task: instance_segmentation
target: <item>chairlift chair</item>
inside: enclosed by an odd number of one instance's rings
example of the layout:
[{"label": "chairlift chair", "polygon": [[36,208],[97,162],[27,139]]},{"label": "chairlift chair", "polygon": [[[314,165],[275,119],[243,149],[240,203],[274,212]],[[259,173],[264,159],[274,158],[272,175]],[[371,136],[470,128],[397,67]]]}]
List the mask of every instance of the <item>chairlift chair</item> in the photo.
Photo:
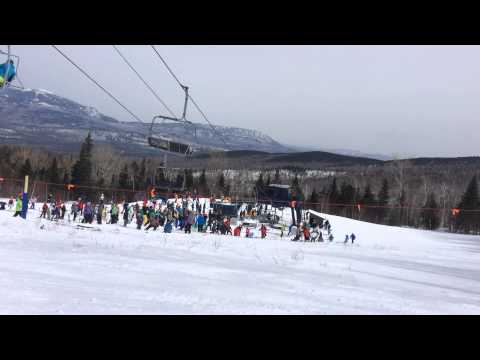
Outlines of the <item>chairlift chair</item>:
[{"label": "chairlift chair", "polygon": [[[11,53],[11,47],[9,44],[7,47],[7,52],[4,51],[0,49],[0,63],[5,63],[7,64],[7,68],[4,74],[8,74],[9,67],[10,63],[10,60],[13,61],[15,67],[16,73],[14,79],[18,79],[19,81],[18,75],[19,69],[20,57]],[[12,87],[16,88],[23,89],[23,86],[17,86],[8,81],[8,79],[5,79],[5,82],[2,87],[2,85],[0,85],[0,89],[4,89],[8,87]],[[1,61],[6,58],[5,62]]]},{"label": "chairlift chair", "polygon": [[155,134],[154,128],[156,124],[161,126],[167,122],[179,123],[185,126],[188,125],[194,128],[194,136],[196,139],[196,128],[193,123],[186,119],[186,113],[189,95],[188,94],[188,87],[182,86],[185,92],[185,98],[182,118],[169,117],[171,116],[158,115],[153,117],[149,132],[148,143],[150,146],[173,154],[182,155],[187,157],[193,154],[193,148],[191,144],[174,141],[167,137]]}]

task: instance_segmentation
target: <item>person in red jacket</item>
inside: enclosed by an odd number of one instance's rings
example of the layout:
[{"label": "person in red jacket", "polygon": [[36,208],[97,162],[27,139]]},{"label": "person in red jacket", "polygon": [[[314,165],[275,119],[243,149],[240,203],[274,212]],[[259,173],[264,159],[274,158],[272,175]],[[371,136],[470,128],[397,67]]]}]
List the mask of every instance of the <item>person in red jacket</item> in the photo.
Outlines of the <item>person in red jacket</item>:
[{"label": "person in red jacket", "polygon": [[261,229],[261,238],[265,238],[267,234],[267,229],[265,225],[266,224],[262,224],[260,231]]},{"label": "person in red jacket", "polygon": [[238,226],[234,229],[234,236],[240,236],[241,234],[241,227],[240,225]]},{"label": "person in red jacket", "polygon": [[306,241],[310,241],[310,232],[308,228],[308,226],[304,225],[303,230],[304,240]]}]

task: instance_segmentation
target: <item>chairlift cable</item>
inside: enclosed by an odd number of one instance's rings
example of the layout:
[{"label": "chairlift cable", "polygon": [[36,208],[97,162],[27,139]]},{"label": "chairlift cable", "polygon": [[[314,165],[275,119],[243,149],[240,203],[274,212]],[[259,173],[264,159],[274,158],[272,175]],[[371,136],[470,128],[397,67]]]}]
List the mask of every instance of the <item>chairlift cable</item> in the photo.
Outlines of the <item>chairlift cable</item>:
[{"label": "chairlift cable", "polygon": [[143,125],[148,126],[141,119],[130,110],[105,88],[100,84],[91,76],[71,59],[55,45],[50,45],[59,53],[69,62],[75,67],[85,76],[90,80],[98,87],[103,91],[118,104],[134,118]]},{"label": "chairlift cable", "polygon": [[126,58],[118,48],[117,46],[113,45],[112,46],[123,60],[137,76],[144,84],[157,99],[168,111],[173,117],[177,117],[175,114],[168,106],[159,96],[153,89],[144,79],[133,66]]},{"label": "chairlift cable", "polygon": [[[215,134],[219,137],[227,148],[228,148],[228,146],[224,139],[215,128],[208,118],[195,101],[191,96],[192,95],[188,95],[188,97],[192,102],[196,108],[212,129]],[[165,66],[172,76],[183,90],[185,87],[180,81],[173,71],[161,55],[157,50],[154,45],[150,45],[151,47]]]}]

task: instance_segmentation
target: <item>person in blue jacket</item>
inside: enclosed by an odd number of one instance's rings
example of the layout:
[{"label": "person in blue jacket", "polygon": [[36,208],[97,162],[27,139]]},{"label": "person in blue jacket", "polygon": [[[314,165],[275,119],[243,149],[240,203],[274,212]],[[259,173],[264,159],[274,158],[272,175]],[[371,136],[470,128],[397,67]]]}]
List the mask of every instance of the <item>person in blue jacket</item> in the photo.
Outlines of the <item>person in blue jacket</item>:
[{"label": "person in blue jacket", "polygon": [[2,64],[0,64],[0,88],[4,86],[5,84],[10,82],[14,79],[16,75],[16,71],[15,66],[13,60],[8,61]]},{"label": "person in blue jacket", "polygon": [[198,228],[198,232],[203,232],[203,228],[205,224],[205,217],[201,213],[197,215],[197,219],[196,220]]}]

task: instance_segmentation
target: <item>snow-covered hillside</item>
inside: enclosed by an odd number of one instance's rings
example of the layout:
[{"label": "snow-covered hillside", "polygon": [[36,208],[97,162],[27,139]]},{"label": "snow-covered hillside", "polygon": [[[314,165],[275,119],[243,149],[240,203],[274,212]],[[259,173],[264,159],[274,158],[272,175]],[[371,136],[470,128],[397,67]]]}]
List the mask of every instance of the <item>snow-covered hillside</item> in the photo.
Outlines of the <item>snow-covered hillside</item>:
[{"label": "snow-covered hillside", "polygon": [[[101,230],[79,229],[68,223],[55,223],[38,218],[38,213],[30,212],[27,220],[12,217],[12,212],[0,210],[0,225],[2,232],[0,239],[0,314],[105,314],[109,313],[146,314],[351,314],[480,314],[480,238],[376,225],[328,215],[335,238],[331,243],[302,243],[279,238],[278,231],[269,229],[268,239],[237,237],[194,233],[187,235],[181,233],[165,234],[160,230],[147,232],[135,230],[133,224],[126,228],[119,225],[93,225]],[[344,236],[353,232],[358,236],[355,244],[343,244]]]}]

